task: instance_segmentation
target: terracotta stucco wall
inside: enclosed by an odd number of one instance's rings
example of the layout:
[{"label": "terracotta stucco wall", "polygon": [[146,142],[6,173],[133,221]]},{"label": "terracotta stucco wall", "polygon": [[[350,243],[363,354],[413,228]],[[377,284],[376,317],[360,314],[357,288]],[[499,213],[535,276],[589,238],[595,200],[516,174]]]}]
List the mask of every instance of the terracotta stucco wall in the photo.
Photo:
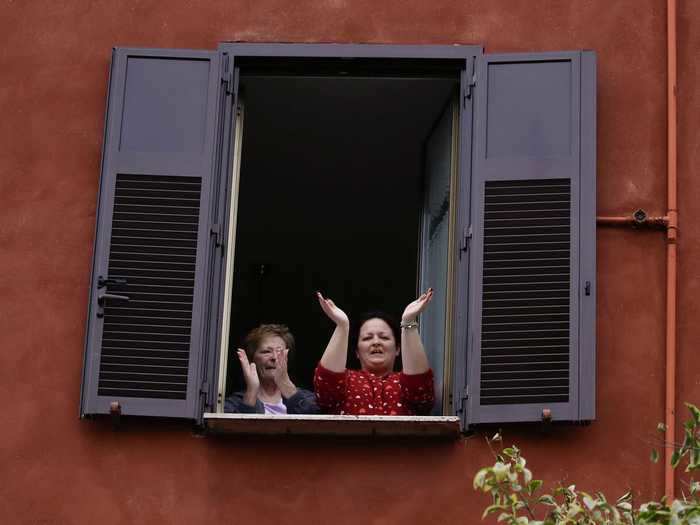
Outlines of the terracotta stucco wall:
[{"label": "terracotta stucco wall", "polygon": [[[0,435],[0,515],[5,523],[277,523],[283,514],[285,523],[476,523],[487,501],[470,490],[473,473],[491,459],[480,435],[451,443],[379,442],[324,440],[227,440],[195,437],[185,423],[130,422],[122,432],[113,433],[107,425],[77,419],[84,328],[109,57],[114,45],[213,49],[222,40],[452,44],[483,44],[488,52],[592,48],[598,52],[598,205],[600,214],[619,214],[640,206],[656,216],[665,212],[665,2],[658,0],[577,0],[568,2],[492,0],[466,1],[218,1],[3,2],[0,12],[0,109],[0,402],[3,429]],[[645,498],[662,494],[662,466],[647,461],[654,427],[663,418],[665,255],[663,233],[605,229],[598,233],[598,420],[588,427],[562,427],[544,435],[537,429],[507,428],[506,439],[522,446],[536,475],[618,495],[631,486]],[[694,350],[700,341],[700,271],[697,264],[700,232],[692,218],[700,206],[700,187],[692,175],[700,157],[700,109],[698,55],[700,48],[700,4],[679,0],[679,141],[680,207],[679,400],[700,401],[699,366]]]}]

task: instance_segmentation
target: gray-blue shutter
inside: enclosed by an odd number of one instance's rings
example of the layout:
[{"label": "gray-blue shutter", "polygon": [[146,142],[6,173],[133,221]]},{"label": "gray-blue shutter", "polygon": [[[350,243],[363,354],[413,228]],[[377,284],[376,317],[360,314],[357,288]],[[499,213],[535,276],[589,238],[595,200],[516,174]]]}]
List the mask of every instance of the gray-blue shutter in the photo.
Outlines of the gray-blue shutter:
[{"label": "gray-blue shutter", "polygon": [[586,51],[530,54],[485,55],[477,59],[471,214],[473,236],[470,249],[468,392],[466,424],[541,420],[548,412],[554,420],[592,420],[595,412],[595,53]]},{"label": "gray-blue shutter", "polygon": [[218,52],[181,50],[119,49],[113,51],[103,151],[91,288],[89,303],[81,404],[81,415],[108,413],[113,402],[118,403],[122,414],[198,418],[202,375],[208,269],[212,243],[210,236],[216,135],[222,73]]}]

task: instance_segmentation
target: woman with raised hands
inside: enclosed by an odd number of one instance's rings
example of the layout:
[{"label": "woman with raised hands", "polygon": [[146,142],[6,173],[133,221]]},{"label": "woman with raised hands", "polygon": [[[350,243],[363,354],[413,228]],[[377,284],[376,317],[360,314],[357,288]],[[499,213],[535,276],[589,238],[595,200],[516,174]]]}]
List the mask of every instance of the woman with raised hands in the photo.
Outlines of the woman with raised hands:
[{"label": "woman with raised hands", "polygon": [[288,372],[288,354],[294,347],[294,337],[286,326],[277,324],[262,324],[248,333],[244,342],[244,349],[238,349],[237,354],[241,365],[246,387],[244,391],[237,392],[226,398],[224,412],[271,414],[275,415],[290,414],[318,414],[320,410],[313,393],[307,390],[297,388],[290,378]]},{"label": "woman with raised hands", "polygon": [[[405,307],[400,325],[390,316],[382,312],[371,312],[360,317],[352,333],[349,318],[331,299],[325,298],[317,291],[317,297],[322,310],[336,326],[314,375],[314,385],[319,405],[325,413],[355,415],[429,415],[434,403],[433,375],[418,330],[417,316],[428,306],[434,292],[430,289]],[[352,340],[355,345],[355,351],[361,366],[361,370],[347,370],[348,344]],[[394,372],[394,364],[401,355],[402,372]]]}]

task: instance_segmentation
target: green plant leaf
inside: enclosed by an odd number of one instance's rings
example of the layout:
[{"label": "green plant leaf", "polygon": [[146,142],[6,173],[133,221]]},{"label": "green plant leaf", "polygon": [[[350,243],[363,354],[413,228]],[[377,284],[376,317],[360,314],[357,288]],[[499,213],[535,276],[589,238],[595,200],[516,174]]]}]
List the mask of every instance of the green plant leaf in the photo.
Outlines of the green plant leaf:
[{"label": "green plant leaf", "polygon": [[542,486],[543,482],[542,480],[532,480],[528,483],[527,488],[528,492],[531,496],[535,492]]},{"label": "green plant leaf", "polygon": [[500,482],[504,480],[508,477],[510,470],[509,466],[502,462],[497,461],[492,468],[492,471],[495,477],[496,481]]},{"label": "green plant leaf", "polygon": [[484,511],[482,515],[482,519],[486,518],[487,516],[496,512],[503,511],[507,510],[507,507],[503,505],[489,505]]},{"label": "green plant leaf", "polygon": [[632,491],[630,490],[617,499],[617,503],[631,501],[632,497]]},{"label": "green plant leaf", "polygon": [[671,467],[676,468],[680,462],[681,457],[681,453],[679,450],[675,450],[672,455],[671,460]]},{"label": "green plant leaf", "polygon": [[696,425],[700,423],[700,409],[695,405],[691,403],[685,403],[691,413],[693,420]]},{"label": "green plant leaf", "polygon": [[550,495],[543,495],[538,498],[537,502],[540,503],[547,505],[553,506],[557,506],[557,504],[554,498]]},{"label": "green plant leaf", "polygon": [[624,501],[617,504],[616,506],[621,510],[629,512],[632,510],[632,505],[628,502]]},{"label": "green plant leaf", "polygon": [[656,449],[652,449],[650,457],[650,460],[654,463],[658,463],[659,458],[659,454],[657,450]]},{"label": "green plant leaf", "polygon": [[473,482],[473,486],[475,490],[484,488],[486,477],[490,469],[488,468],[481,468],[477,473],[474,478]]}]

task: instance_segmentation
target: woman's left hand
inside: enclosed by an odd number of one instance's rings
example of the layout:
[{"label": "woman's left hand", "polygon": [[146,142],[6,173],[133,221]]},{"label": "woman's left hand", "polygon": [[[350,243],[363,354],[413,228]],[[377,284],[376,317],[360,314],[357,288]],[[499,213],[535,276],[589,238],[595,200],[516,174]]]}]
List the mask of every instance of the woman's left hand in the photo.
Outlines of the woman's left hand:
[{"label": "woman's left hand", "polygon": [[410,322],[415,321],[419,314],[427,307],[433,296],[433,289],[430,288],[418,298],[406,306],[401,319],[404,322]]},{"label": "woman's left hand", "polygon": [[276,368],[274,372],[274,381],[284,398],[290,398],[297,390],[295,386],[289,377],[288,372],[288,357],[289,349],[285,348],[285,349],[276,351]]},{"label": "woman's left hand", "polygon": [[288,371],[288,354],[289,350],[287,348],[280,350],[275,350],[276,366],[274,373],[274,377],[275,383],[279,385],[281,383],[289,380]]}]

